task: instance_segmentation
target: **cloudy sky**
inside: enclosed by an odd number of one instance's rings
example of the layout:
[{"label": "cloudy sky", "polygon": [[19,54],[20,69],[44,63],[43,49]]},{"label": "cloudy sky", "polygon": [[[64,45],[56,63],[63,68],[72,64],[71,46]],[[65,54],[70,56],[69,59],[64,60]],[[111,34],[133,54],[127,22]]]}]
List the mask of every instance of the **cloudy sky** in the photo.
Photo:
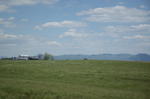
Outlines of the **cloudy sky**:
[{"label": "cloudy sky", "polygon": [[54,55],[71,54],[87,54],[116,53],[129,53],[133,54],[142,53],[146,53],[150,54],[150,0],[0,0],[0,56],[16,56],[19,54],[37,55],[36,54],[47,52]]}]

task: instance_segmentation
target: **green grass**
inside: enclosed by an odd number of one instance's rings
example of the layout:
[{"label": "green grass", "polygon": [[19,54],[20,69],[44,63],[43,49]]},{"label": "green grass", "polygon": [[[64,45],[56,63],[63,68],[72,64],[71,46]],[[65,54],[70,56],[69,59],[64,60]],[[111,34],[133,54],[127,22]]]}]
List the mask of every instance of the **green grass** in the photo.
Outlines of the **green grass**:
[{"label": "green grass", "polygon": [[135,62],[113,61],[98,61],[94,60],[62,61],[6,61],[2,60],[0,63],[0,99],[150,99],[150,63],[142,62]]}]

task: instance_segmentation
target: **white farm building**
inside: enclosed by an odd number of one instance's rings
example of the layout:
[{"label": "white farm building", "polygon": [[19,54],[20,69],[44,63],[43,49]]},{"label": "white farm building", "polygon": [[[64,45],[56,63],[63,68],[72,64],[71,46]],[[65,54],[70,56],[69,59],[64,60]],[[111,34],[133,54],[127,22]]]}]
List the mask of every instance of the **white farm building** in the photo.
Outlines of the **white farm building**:
[{"label": "white farm building", "polygon": [[17,58],[17,60],[28,60],[29,56],[30,55],[19,55]]}]

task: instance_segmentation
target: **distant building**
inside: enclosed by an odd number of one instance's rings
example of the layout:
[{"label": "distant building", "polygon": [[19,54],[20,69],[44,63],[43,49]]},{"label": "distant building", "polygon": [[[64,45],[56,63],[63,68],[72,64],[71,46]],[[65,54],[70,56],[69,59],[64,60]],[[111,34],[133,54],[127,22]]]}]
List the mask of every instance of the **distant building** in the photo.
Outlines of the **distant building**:
[{"label": "distant building", "polygon": [[30,60],[40,60],[38,56],[31,56],[27,58]]},{"label": "distant building", "polygon": [[20,60],[28,60],[29,59],[29,55],[20,55],[15,59]]},{"label": "distant building", "polygon": [[24,54],[17,56],[19,57],[12,56],[14,57],[2,57],[1,60],[44,60],[44,55],[42,54],[40,54],[36,56],[22,55]]}]

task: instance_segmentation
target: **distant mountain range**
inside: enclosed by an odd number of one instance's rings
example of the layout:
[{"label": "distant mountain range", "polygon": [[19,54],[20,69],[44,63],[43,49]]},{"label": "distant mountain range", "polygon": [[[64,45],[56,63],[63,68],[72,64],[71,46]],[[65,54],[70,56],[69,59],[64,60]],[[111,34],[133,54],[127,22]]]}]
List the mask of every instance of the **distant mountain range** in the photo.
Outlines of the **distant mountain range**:
[{"label": "distant mountain range", "polygon": [[[150,55],[149,54],[141,53],[139,54],[134,55],[130,54],[105,54],[91,55],[64,55],[54,56],[54,59],[57,60],[117,60],[132,61],[149,61],[150,63]],[[2,58],[7,58],[9,57],[0,56],[0,60]]]},{"label": "distant mountain range", "polygon": [[85,60],[89,59],[93,60],[91,59],[96,60],[118,60],[133,61],[150,61],[150,55],[148,54],[140,53],[142,54],[131,55],[133,54],[106,54],[92,55],[66,55],[54,56],[54,59],[57,60],[84,60],[85,58]]}]

